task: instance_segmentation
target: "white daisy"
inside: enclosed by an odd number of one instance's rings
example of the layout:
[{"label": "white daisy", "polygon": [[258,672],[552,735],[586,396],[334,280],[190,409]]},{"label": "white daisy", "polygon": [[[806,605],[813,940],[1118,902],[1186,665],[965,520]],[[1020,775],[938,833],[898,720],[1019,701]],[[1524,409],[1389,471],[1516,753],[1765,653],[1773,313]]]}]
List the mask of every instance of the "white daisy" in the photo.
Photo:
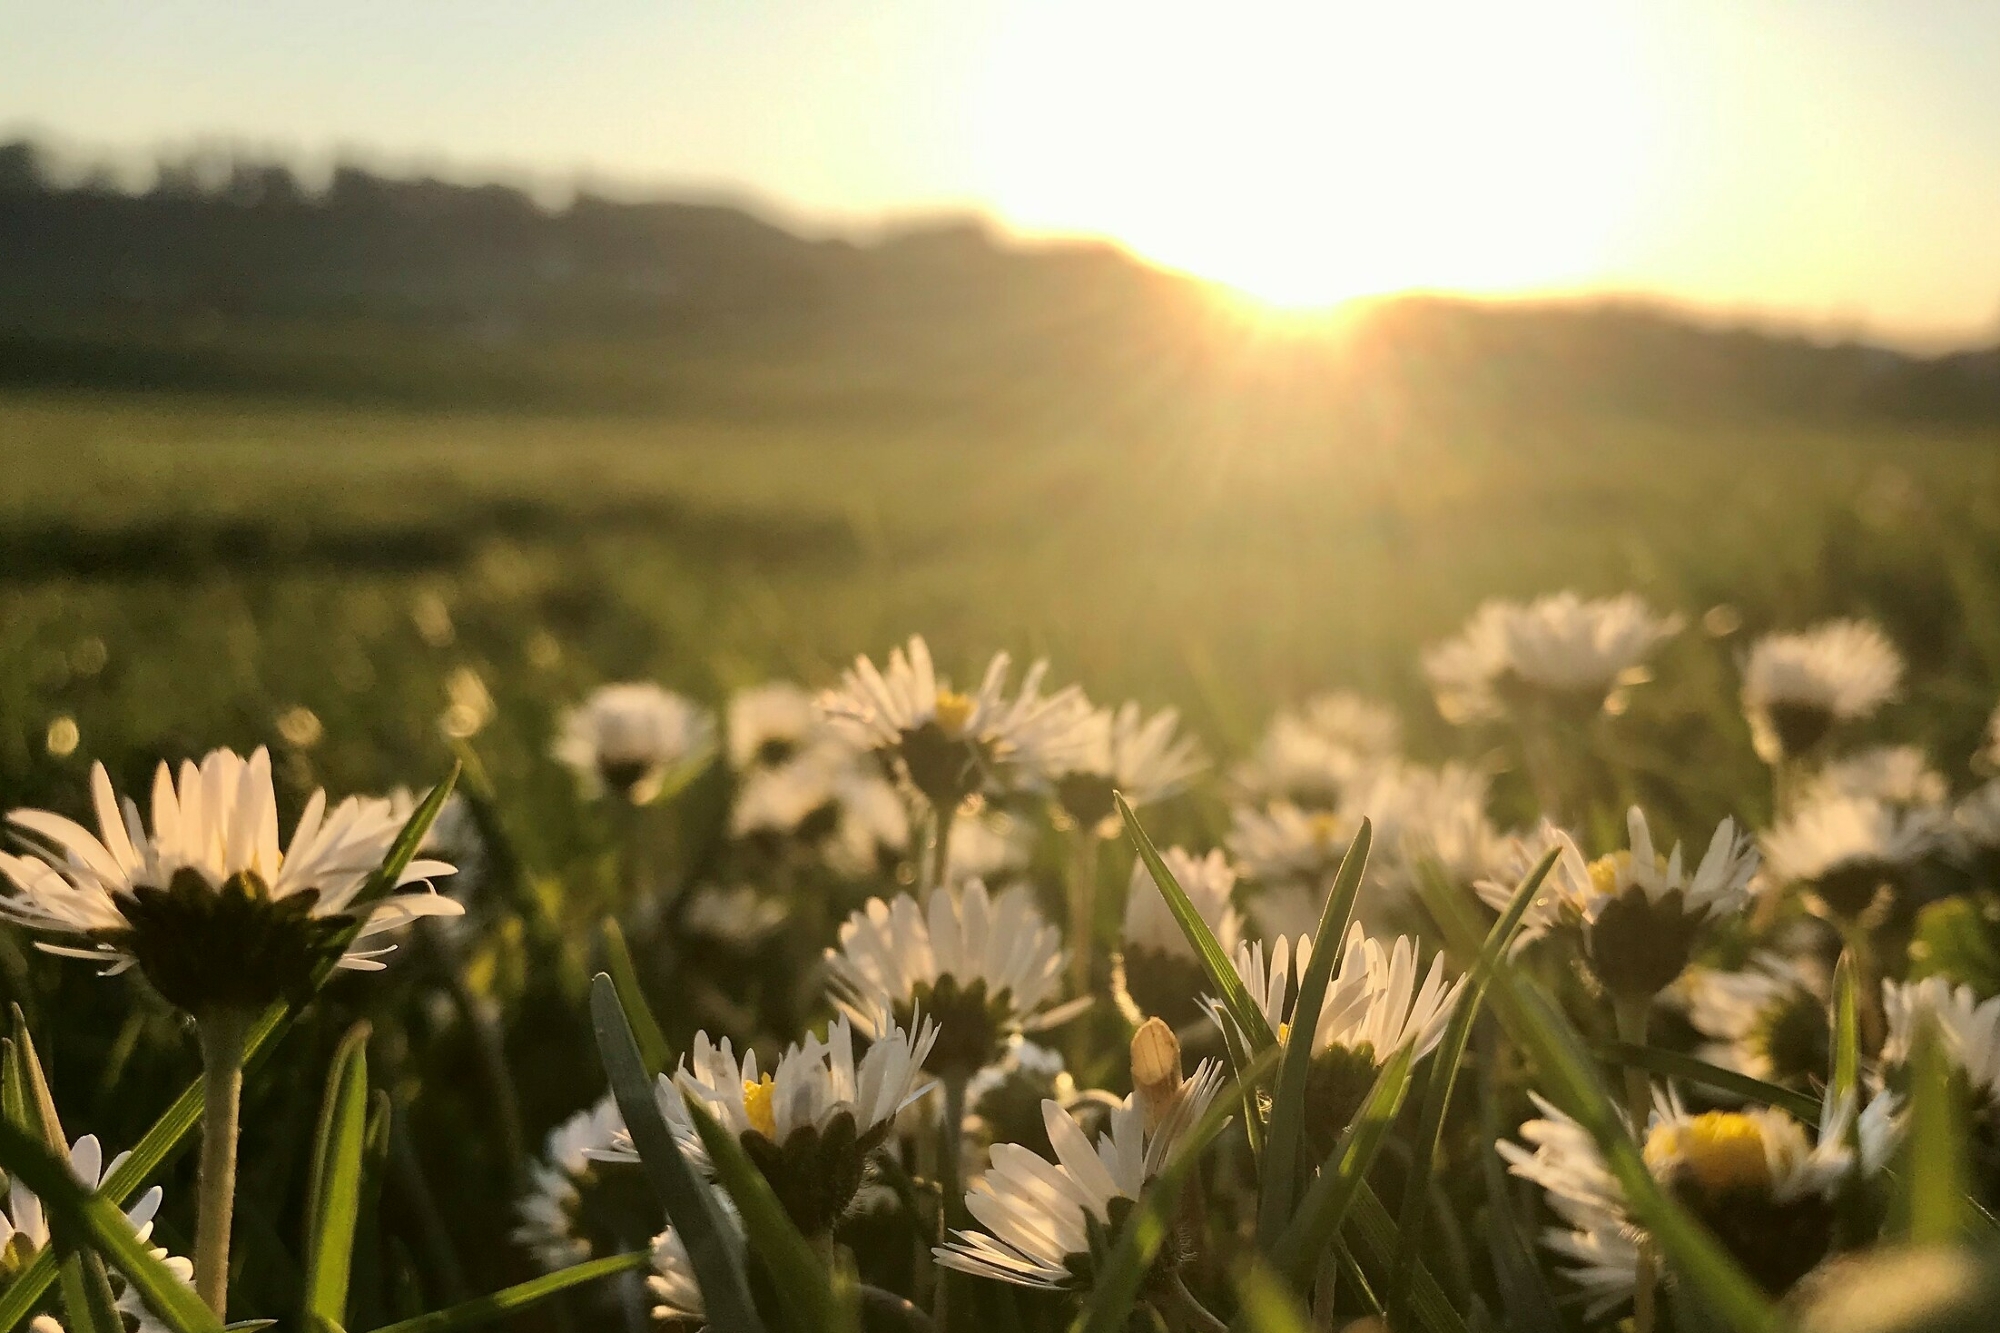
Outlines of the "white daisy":
[{"label": "white daisy", "polygon": [[[1545,818],[1532,830],[1504,836],[1495,848],[1487,877],[1475,880],[1473,887],[1480,900],[1497,912],[1504,912],[1511,904],[1518,887],[1551,849],[1560,849],[1571,842],[1566,833]],[[1565,922],[1566,901],[1552,883],[1553,867],[1526,911],[1512,947],[1516,953]]]},{"label": "white daisy", "polygon": [[820,707],[857,745],[894,757],[914,787],[938,809],[951,809],[996,776],[1039,773],[1044,758],[1069,746],[1089,715],[1089,704],[1074,685],[1047,697],[1040,693],[1048,663],[1039,661],[1026,672],[1017,695],[1008,696],[1009,656],[996,653],[974,693],[957,693],[936,672],[922,636],[912,636],[906,649],[893,649],[885,672],[863,655],[843,677],[839,688],[821,695]]},{"label": "white daisy", "polygon": [[1693,873],[1686,872],[1679,842],[1664,857],[1656,851],[1644,814],[1635,806],[1628,813],[1629,849],[1587,863],[1573,841],[1563,838],[1562,853],[1550,877],[1550,886],[1568,918],[1580,923],[1593,973],[1614,995],[1648,998],[1670,984],[1686,967],[1699,934],[1713,923],[1742,911],[1759,863],[1753,839],[1738,833],[1733,820],[1723,819]]},{"label": "white daisy", "polygon": [[[12,1278],[52,1241],[48,1218],[38,1197],[15,1178],[9,1183],[5,1206],[0,1208],[0,1274]],[[163,1192],[157,1185],[146,1191],[125,1213],[142,1244],[183,1284],[192,1287],[192,1262],[150,1244],[153,1220],[162,1202]],[[67,1155],[71,1172],[87,1191],[97,1192],[105,1178],[115,1172],[129,1154],[119,1154],[106,1164],[98,1138],[88,1134],[72,1144]],[[115,1268],[108,1269],[116,1305],[131,1333],[168,1333],[169,1326],[151,1313],[137,1292]]]},{"label": "white daisy", "polygon": [[1026,871],[1034,855],[1036,829],[1025,820],[990,807],[974,812],[963,813],[955,820],[947,856],[945,883],[960,887],[974,880],[993,882],[1012,879]]},{"label": "white daisy", "polygon": [[1060,986],[1065,959],[1060,931],[1044,919],[1028,889],[1017,886],[994,897],[975,879],[961,889],[934,889],[922,907],[907,893],[887,903],[876,897],[848,918],[839,931],[839,949],[826,952],[834,1001],[864,1032],[873,1036],[886,1013],[907,1024],[920,1011],[934,1016],[942,1034],[933,1053],[932,1068],[966,1076],[993,1060],[1006,1036],[1050,1020],[1049,1006]]},{"label": "white daisy", "polygon": [[1122,793],[1130,806],[1138,809],[1179,794],[1207,764],[1199,745],[1193,738],[1175,735],[1179,720],[1176,710],[1167,708],[1145,719],[1137,702],[1127,702],[1116,710],[1092,709],[1061,750],[1048,756],[1046,764],[1058,807],[1079,827],[1109,837],[1117,831],[1113,792]]},{"label": "white daisy", "polygon": [[1461,722],[1502,715],[1511,696],[1524,690],[1567,700],[1579,700],[1594,712],[1616,686],[1637,676],[1654,647],[1680,630],[1680,618],[1656,616],[1635,593],[1588,601],[1567,590],[1526,603],[1492,600],[1478,608],[1459,636],[1426,650],[1422,659],[1442,714],[1450,721]]},{"label": "white daisy", "polygon": [[601,1160],[624,1133],[624,1123],[613,1098],[607,1093],[592,1107],[579,1111],[549,1132],[542,1156],[529,1165],[530,1189],[516,1203],[517,1224],[511,1236],[551,1273],[578,1263],[631,1249],[658,1229],[662,1213],[643,1176],[627,1164]]},{"label": "white daisy", "polygon": [[1948,782],[1931,764],[1927,755],[1918,746],[1874,746],[1828,763],[1806,780],[1799,797],[1799,804],[1850,797],[1877,800],[1893,806],[1940,806],[1948,799]]},{"label": "white daisy", "polygon": [[1233,775],[1234,784],[1246,796],[1257,801],[1283,799],[1309,808],[1335,805],[1348,784],[1368,767],[1395,754],[1400,745],[1400,723],[1393,709],[1350,692],[1338,691],[1313,697],[1300,710],[1283,712],[1274,717],[1250,759],[1238,766]]},{"label": "white daisy", "polygon": [[1958,802],[1951,813],[1954,840],[1962,851],[1974,855],[1990,856],[2000,849],[2000,778],[1986,782]]},{"label": "white daisy", "polygon": [[[651,1269],[646,1281],[653,1321],[706,1324],[705,1300],[683,1239],[677,1228],[669,1226],[652,1239],[649,1246]],[[723,1235],[740,1255],[745,1243],[740,1218],[726,1193],[717,1188],[710,1191],[715,1214],[723,1220]]]},{"label": "white daisy", "polygon": [[557,760],[573,770],[584,793],[593,797],[608,793],[638,804],[650,803],[700,769],[713,754],[716,742],[714,718],[708,710],[649,681],[605,685],[562,715],[552,753]]},{"label": "white daisy", "polygon": [[741,781],[730,812],[730,834],[779,846],[794,846],[820,859],[844,877],[859,878],[881,873],[885,858],[901,852],[909,842],[908,809],[888,781],[856,761],[855,755],[821,746],[777,764],[752,768]]},{"label": "white daisy", "polygon": [[1798,959],[1761,951],[1741,970],[1690,967],[1675,988],[1686,1003],[1689,1022],[1708,1040],[1696,1052],[1702,1060],[1765,1081],[1800,1087],[1825,1078],[1830,1059],[1829,980],[1823,970]]},{"label": "white daisy", "polygon": [[1053,1099],[1042,1104],[1044,1124],[1056,1160],[1052,1162],[1015,1143],[996,1143],[991,1150],[991,1167],[965,1195],[965,1206],[984,1231],[957,1230],[953,1241],[932,1251],[939,1264],[957,1271],[1023,1286],[1049,1288],[1087,1287],[1108,1245],[1149,1182],[1168,1164],[1180,1142],[1204,1114],[1221,1086],[1220,1063],[1207,1060],[1182,1084],[1178,1096],[1152,1133],[1145,1132],[1145,1114],[1134,1094],[1111,1113],[1109,1126],[1094,1148],[1073,1116]]},{"label": "white daisy", "polygon": [[1884,982],[1883,995],[1888,1033],[1880,1056],[1885,1067],[1905,1066],[1910,1056],[1918,1016],[1927,1014],[1935,1018],[1942,1035],[1944,1050],[1956,1066],[1965,1072],[1968,1083],[1994,1107],[2000,1108],[2000,996],[1982,1002],[1969,986],[1954,987],[1943,977],[1931,977],[1909,983]]},{"label": "white daisy", "polygon": [[843,749],[851,749],[819,710],[812,694],[803,687],[787,681],[774,681],[736,691],[729,699],[726,714],[728,764],[738,772],[781,765],[805,753],[829,745]]},{"label": "white daisy", "polygon": [[1854,919],[1868,909],[1885,883],[1893,885],[1907,869],[1943,846],[1949,833],[1945,811],[1932,807],[1899,808],[1881,800],[1861,797],[1834,797],[1800,805],[1763,836],[1763,850],[1770,877],[1776,884],[1806,884],[1836,914]]},{"label": "white daisy", "polygon": [[[0,869],[15,891],[0,901],[0,915],[56,942],[39,942],[47,952],[102,961],[111,974],[137,963],[157,990],[173,1004],[196,1015],[215,1007],[261,1007],[301,982],[357,911],[364,920],[357,939],[372,938],[422,916],[459,914],[462,906],[422,882],[453,869],[439,860],[412,860],[391,896],[356,909],[354,899],[385,857],[403,825],[385,799],[349,798],[328,810],[324,792],[314,792],[282,853],[268,753],[260,747],[248,760],[224,749],[181,767],[178,786],[164,763],[155,774],[150,834],[134,801],[119,802],[102,765],[93,765],[91,781],[98,833],[51,812],[18,809],[8,817],[28,847],[26,856],[0,853]],[[379,971],[381,950],[346,953],[341,967]]]},{"label": "white daisy", "polygon": [[[1176,1029],[1200,1017],[1199,996],[1206,978],[1200,962],[1143,862],[1135,862],[1129,885],[1119,953],[1113,960],[1113,995],[1121,1010],[1135,1025],[1147,1015],[1160,1016]],[[1163,860],[1225,952],[1232,954],[1242,934],[1242,921],[1231,902],[1236,876],[1223,853],[1214,850],[1199,860],[1176,846],[1162,852]]]},{"label": "white daisy", "polygon": [[1506,853],[1505,842],[1486,814],[1488,780],[1484,774],[1453,762],[1436,769],[1408,762],[1379,765],[1350,793],[1349,801],[1355,810],[1368,816],[1373,827],[1375,854],[1371,855],[1370,879],[1400,898],[1414,892],[1419,865],[1426,860],[1435,864],[1454,885],[1469,886],[1489,874]]},{"label": "white daisy", "polygon": [[1769,763],[1808,752],[1824,739],[1835,723],[1864,719],[1895,696],[1904,669],[1900,654],[1876,624],[1861,620],[1834,620],[1803,632],[1766,635],[1755,644],[1744,667],[1742,698],[1759,755]]},{"label": "white daisy", "polygon": [[1363,814],[1351,807],[1310,810],[1280,799],[1262,807],[1238,806],[1233,809],[1226,844],[1242,875],[1264,887],[1302,882],[1321,890],[1330,882],[1358,828]]}]

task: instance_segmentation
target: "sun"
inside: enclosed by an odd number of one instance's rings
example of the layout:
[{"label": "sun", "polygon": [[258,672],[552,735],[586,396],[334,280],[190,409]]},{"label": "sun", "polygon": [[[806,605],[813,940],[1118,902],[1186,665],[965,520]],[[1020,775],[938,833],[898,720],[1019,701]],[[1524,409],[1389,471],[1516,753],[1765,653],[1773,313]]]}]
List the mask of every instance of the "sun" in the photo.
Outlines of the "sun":
[{"label": "sun", "polygon": [[987,188],[998,212],[1022,231],[1101,234],[1158,263],[1217,280],[1278,306],[1305,308],[1400,290],[1547,291],[1580,284],[1603,268],[1639,206],[1654,129],[1641,42],[1615,3],[1523,0],[1518,3],[1256,4],[1196,8],[1075,0],[1013,9],[990,54],[979,129]]}]

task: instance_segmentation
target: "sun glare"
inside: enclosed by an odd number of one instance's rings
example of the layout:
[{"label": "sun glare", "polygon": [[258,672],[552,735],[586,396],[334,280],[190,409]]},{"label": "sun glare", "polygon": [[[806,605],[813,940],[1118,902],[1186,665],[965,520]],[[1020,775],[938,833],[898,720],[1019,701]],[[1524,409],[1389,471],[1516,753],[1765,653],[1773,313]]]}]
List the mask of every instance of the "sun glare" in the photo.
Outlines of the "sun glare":
[{"label": "sun glare", "polygon": [[1023,230],[1103,234],[1162,264],[1218,280],[1276,305],[1315,308],[1356,296],[1417,288],[1497,292],[1551,291],[1583,281],[1608,259],[1637,205],[1652,133],[1640,39],[1618,4],[1535,0],[1509,5],[1428,0],[1407,4],[1255,4],[1196,9],[1071,0],[1019,10],[994,45],[980,131],[994,200],[1006,219]]}]

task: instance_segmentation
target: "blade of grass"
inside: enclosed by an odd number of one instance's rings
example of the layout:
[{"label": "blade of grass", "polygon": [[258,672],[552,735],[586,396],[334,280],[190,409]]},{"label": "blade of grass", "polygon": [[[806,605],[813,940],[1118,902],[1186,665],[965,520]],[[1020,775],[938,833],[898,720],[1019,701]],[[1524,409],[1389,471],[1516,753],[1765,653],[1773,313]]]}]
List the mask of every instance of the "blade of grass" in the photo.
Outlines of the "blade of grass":
[{"label": "blade of grass", "polygon": [[366,1049],[371,1030],[365,1021],[356,1024],[344,1035],[331,1060],[314,1149],[308,1202],[305,1253],[304,1306],[308,1328],[316,1319],[344,1324],[356,1230],[359,1220],[362,1164],[368,1112],[368,1067]]},{"label": "blade of grass", "polygon": [[95,1253],[85,1249],[68,1254],[61,1262],[60,1283],[65,1317],[69,1322],[69,1333],[124,1333],[123,1320],[118,1311],[102,1261]]},{"label": "blade of grass", "polygon": [[[1378,1271],[1389,1272],[1401,1242],[1396,1223],[1364,1178],[1349,1209],[1347,1233],[1360,1247]],[[1466,1333],[1467,1325],[1427,1267],[1419,1259],[1414,1268],[1412,1306],[1417,1318],[1430,1333]]]},{"label": "blade of grass", "polygon": [[[1768,1333],[1784,1326],[1779,1312],[1718,1241],[1654,1180],[1613,1100],[1605,1090],[1580,1036],[1548,999],[1523,984],[1504,960],[1494,971],[1489,995],[1508,1032],[1538,1068],[1554,1103],[1566,1109],[1595,1140],[1635,1220],[1644,1227],[1699,1298],[1740,1333]],[[1434,916],[1458,949],[1470,953],[1478,936],[1463,907],[1452,894],[1441,894],[1419,882]]]},{"label": "blade of grass", "polygon": [[[1391,1327],[1404,1327],[1412,1272],[1426,1232],[1431,1182],[1437,1169],[1444,1128],[1460,1069],[1494,967],[1507,955],[1537,894],[1560,853],[1552,847],[1521,881],[1504,911],[1486,936],[1444,1035],[1432,1057],[1417,1140],[1421,1158],[1416,1163],[1399,1218],[1397,1256],[1390,1285],[1388,1307]],[[1419,872],[1432,879],[1434,892],[1452,891],[1438,874],[1435,863],[1426,861]]]},{"label": "blade of grass", "polygon": [[1935,1018],[1927,1013],[1919,1019],[1910,1057],[1910,1118],[1902,1180],[1895,1213],[1902,1236],[1915,1245],[1952,1243],[1964,1239],[1972,1212],[1968,1139],[1961,1090],[1943,1046],[1943,1035]]},{"label": "blade of grass", "polygon": [[711,1326],[720,1333],[761,1333],[763,1326],[752,1303],[738,1250],[707,1189],[696,1177],[665,1123],[631,1029],[610,976],[600,973],[591,984],[591,1009],[597,1041],[613,1094],[649,1179],[671,1223],[681,1235],[702,1294]]},{"label": "blade of grass", "polygon": [[15,1125],[0,1120],[0,1166],[39,1198],[56,1228],[107,1257],[117,1267],[155,1316],[177,1333],[221,1333],[221,1321],[139,1239],[129,1220],[107,1196],[85,1190],[71,1171],[66,1158],[58,1158],[41,1140]]},{"label": "blade of grass", "polygon": [[1713,1065],[1679,1052],[1621,1042],[1608,1042],[1598,1049],[1606,1061],[1623,1066],[1635,1066],[1661,1076],[1704,1085],[1746,1100],[1776,1107],[1807,1123],[1817,1122],[1822,1110],[1822,1101],[1806,1094]]},{"label": "blade of grass", "polygon": [[1239,1302],[1238,1325],[1248,1333],[1312,1333],[1312,1325],[1308,1313],[1281,1281],[1267,1268],[1253,1260],[1237,1270],[1233,1279]]},{"label": "blade of grass", "polygon": [[1407,1094],[1416,1049],[1412,1042],[1399,1049],[1381,1069],[1356,1118],[1344,1130],[1298,1210],[1271,1251],[1277,1268],[1301,1286],[1310,1281],[1319,1255],[1334,1242],[1356,1194]]},{"label": "blade of grass", "polygon": [[649,1267],[650,1255],[644,1252],[633,1252],[585,1262],[441,1310],[379,1327],[372,1333],[459,1333],[524,1311],[557,1294],[609,1276]]},{"label": "blade of grass", "polygon": [[1164,862],[1122,794],[1114,793],[1116,806],[1143,862],[1201,963],[1229,1016],[1238,1024],[1253,1051],[1260,1052],[1276,1044],[1276,1036],[1237,973],[1235,967]]},{"label": "blade of grass", "polygon": [[1372,838],[1372,825],[1364,817],[1343,858],[1314,935],[1311,960],[1300,975],[1290,1026],[1292,1039],[1286,1045],[1272,1101],[1264,1154],[1259,1164],[1258,1242],[1268,1251],[1291,1217],[1298,1181],[1299,1148],[1303,1135],[1306,1089],[1318,1021],[1364,875]]},{"label": "blade of grass", "polygon": [[1144,1280],[1170,1229],[1170,1217],[1203,1152],[1229,1122],[1240,1091],[1265,1075],[1277,1062],[1281,1053],[1271,1046],[1251,1061],[1233,1087],[1223,1089],[1188,1132],[1166,1165],[1148,1185],[1120,1231],[1097,1277],[1085,1306],[1071,1326],[1072,1333],[1122,1333],[1131,1318]]},{"label": "blade of grass", "polygon": [[672,1051],[640,988],[635,968],[621,929],[614,917],[606,916],[600,927],[607,971],[630,1023],[648,1074],[657,1075],[670,1069],[673,1063]]},{"label": "blade of grass", "polygon": [[1831,1062],[1829,1074],[1828,1104],[1839,1104],[1844,1098],[1853,1111],[1859,1112],[1859,1009],[1856,968],[1852,957],[1843,950],[1836,966],[1833,979],[1833,1022]]}]

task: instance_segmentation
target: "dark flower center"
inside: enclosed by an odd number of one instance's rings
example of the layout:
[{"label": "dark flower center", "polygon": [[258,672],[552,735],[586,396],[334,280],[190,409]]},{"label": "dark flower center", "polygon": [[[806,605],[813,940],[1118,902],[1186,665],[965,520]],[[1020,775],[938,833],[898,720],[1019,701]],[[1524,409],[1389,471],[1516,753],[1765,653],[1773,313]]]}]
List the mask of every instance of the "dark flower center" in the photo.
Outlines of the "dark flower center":
[{"label": "dark flower center", "polygon": [[1600,983],[1614,995],[1647,999],[1666,987],[1687,967],[1697,933],[1707,917],[1706,909],[1687,910],[1681,890],[1671,890],[1656,900],[1649,899],[1643,889],[1634,884],[1604,906],[1588,930],[1586,942],[1592,969]]},{"label": "dark flower center", "polygon": [[338,951],[340,935],[355,919],[344,914],[314,917],[319,890],[305,889],[274,899],[263,879],[251,871],[238,872],[215,889],[195,870],[182,868],[164,888],[142,884],[114,897],[130,929],[104,933],[100,938],[133,955],[152,986],[173,1005],[195,1016],[222,1009],[261,1009],[279,998],[302,996],[317,965]]}]

